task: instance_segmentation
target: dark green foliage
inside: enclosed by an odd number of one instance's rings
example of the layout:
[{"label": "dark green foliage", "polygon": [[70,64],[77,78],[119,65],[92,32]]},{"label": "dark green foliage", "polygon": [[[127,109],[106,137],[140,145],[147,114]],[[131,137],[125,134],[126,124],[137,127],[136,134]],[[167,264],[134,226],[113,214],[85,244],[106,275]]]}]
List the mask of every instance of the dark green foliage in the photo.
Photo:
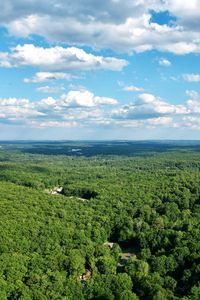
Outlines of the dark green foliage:
[{"label": "dark green foliage", "polygon": [[88,188],[84,187],[80,187],[74,186],[76,187],[64,185],[63,189],[62,194],[66,196],[73,196],[78,197],[89,200],[89,199],[97,197],[98,193]]}]

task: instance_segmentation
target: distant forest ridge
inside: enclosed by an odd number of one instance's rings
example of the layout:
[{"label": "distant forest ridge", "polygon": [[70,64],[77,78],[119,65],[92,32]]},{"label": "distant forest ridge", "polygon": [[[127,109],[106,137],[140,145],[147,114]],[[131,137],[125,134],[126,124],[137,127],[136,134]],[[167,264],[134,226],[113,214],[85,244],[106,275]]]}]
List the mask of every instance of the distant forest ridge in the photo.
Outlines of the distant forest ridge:
[{"label": "distant forest ridge", "polygon": [[140,156],[153,155],[157,153],[176,152],[200,151],[200,141],[188,140],[175,141],[169,140],[155,141],[150,141],[4,141],[0,142],[0,146],[2,150],[6,150],[19,151],[25,153],[35,154],[50,155],[84,156],[89,157],[93,156],[104,155],[127,156]]}]

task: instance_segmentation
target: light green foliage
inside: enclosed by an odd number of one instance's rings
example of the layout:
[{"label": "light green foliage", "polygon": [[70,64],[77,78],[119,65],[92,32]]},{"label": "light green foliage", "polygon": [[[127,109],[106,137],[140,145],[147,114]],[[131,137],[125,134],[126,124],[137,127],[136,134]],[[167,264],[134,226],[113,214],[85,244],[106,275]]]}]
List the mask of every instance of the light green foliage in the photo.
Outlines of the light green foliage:
[{"label": "light green foliage", "polygon": [[[179,299],[200,300],[199,280],[200,276],[200,157],[199,146],[194,147],[162,145],[128,143],[123,145],[117,142],[108,144],[104,143],[90,144],[34,144],[3,145],[0,149],[0,299],[5,300],[116,300],[175,300]],[[81,148],[84,156],[73,156],[69,150],[73,147]],[[63,187],[61,194],[53,195],[49,191],[56,187]]]}]

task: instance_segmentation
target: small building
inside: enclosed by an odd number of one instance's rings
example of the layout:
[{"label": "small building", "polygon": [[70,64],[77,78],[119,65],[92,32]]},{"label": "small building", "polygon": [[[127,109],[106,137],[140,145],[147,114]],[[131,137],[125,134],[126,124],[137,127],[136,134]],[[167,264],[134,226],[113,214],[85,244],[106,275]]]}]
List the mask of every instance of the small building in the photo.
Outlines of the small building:
[{"label": "small building", "polygon": [[92,272],[90,270],[86,269],[85,273],[84,273],[78,278],[82,281],[86,281],[90,279],[92,275]]},{"label": "small building", "polygon": [[57,195],[62,193],[63,189],[63,187],[56,187],[52,189],[51,188],[50,193],[53,195]]},{"label": "small building", "polygon": [[102,245],[107,246],[112,250],[114,245],[114,243],[110,242],[106,242]]}]

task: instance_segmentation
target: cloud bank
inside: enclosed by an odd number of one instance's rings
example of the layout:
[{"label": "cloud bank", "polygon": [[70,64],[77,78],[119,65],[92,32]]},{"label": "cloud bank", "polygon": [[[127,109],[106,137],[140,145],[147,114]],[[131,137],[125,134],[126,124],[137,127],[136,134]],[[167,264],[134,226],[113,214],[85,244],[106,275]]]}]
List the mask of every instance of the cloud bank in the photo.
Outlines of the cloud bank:
[{"label": "cloud bank", "polygon": [[[119,71],[129,63],[125,60],[112,57],[95,56],[95,55],[88,53],[81,49],[75,47],[71,47],[65,48],[59,46],[48,48],[38,47],[31,44],[26,44],[22,45],[18,45],[10,50],[12,52],[0,52],[0,67],[11,67],[28,66],[37,67],[44,70],[57,71],[84,71],[97,70],[101,69],[106,70]],[[33,82],[38,79],[42,79],[42,75],[44,75],[43,77],[45,80],[45,75],[47,79],[51,79],[51,74],[43,74],[39,73],[37,77],[33,79]],[[64,77],[63,79],[66,79],[65,76],[58,73],[52,76],[54,77]]]},{"label": "cloud bank", "polygon": [[[9,34],[20,37],[28,37],[34,34],[40,35],[49,41],[58,42],[63,42],[71,45],[88,46],[98,49],[108,48],[118,51],[131,53],[136,52],[141,52],[153,49],[170,52],[179,55],[190,53],[200,52],[200,42],[199,38],[200,28],[199,23],[200,13],[198,0],[185,1],[177,0],[139,0],[135,1],[125,0],[111,0],[93,1],[83,0],[69,1],[59,0],[42,1],[8,0],[0,3],[0,24],[8,29]],[[161,12],[168,12],[168,14],[173,16],[173,22],[162,24],[151,19],[155,15]]]},{"label": "cloud bank", "polygon": [[188,100],[181,105],[177,105],[171,104],[152,94],[144,93],[140,94],[136,97],[134,102],[124,105],[120,105],[119,101],[108,97],[96,96],[90,90],[83,89],[81,90],[72,90],[58,98],[49,97],[33,102],[27,99],[18,99],[12,98],[4,99],[0,99],[0,106],[2,113],[0,115],[0,121],[4,123],[9,123],[13,124],[20,123],[26,124],[33,127],[51,127],[55,125],[55,127],[81,126],[85,127],[93,125],[93,126],[102,125],[106,126],[137,127],[154,127],[161,126],[174,128],[181,127],[188,127],[196,130],[200,130],[200,95],[194,91],[187,91]]}]

